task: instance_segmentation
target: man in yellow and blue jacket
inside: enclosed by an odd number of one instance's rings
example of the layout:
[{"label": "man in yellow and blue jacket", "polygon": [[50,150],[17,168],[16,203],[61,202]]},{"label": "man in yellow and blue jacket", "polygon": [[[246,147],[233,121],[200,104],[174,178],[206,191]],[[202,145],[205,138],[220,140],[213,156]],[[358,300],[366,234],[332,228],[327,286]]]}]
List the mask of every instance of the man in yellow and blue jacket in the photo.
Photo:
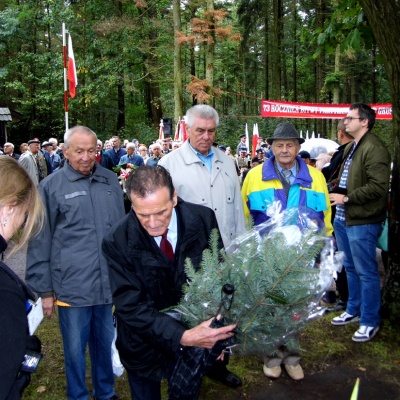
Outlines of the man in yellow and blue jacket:
[{"label": "man in yellow and blue jacket", "polygon": [[[283,210],[292,207],[301,208],[321,229],[325,229],[327,235],[331,236],[333,231],[331,220],[331,207],[325,178],[321,172],[315,168],[307,165],[298,155],[301,143],[305,142],[291,123],[282,123],[275,129],[273,137],[266,140],[270,144],[274,155],[263,164],[251,169],[248,173],[244,181],[241,193],[244,207],[245,216],[252,216],[254,225],[258,225],[268,220],[267,209],[273,202],[280,201]],[[304,376],[300,363],[300,355],[298,339],[293,337],[290,342],[280,347],[273,353],[264,358],[264,374],[271,378],[278,378],[281,373],[281,364],[283,364],[289,376],[295,380],[301,380]]]},{"label": "man in yellow and blue jacket", "polygon": [[[332,235],[331,209],[326,182],[322,173],[314,167],[310,167],[297,155],[300,149],[300,145],[305,140],[300,138],[294,126],[288,123],[283,123],[277,127],[273,137],[266,140],[271,144],[274,155],[263,164],[251,169],[247,175],[242,188],[242,198],[244,206],[245,216],[251,215],[256,226],[265,221],[269,218],[266,212],[269,206],[275,201],[280,201],[283,209],[291,207],[303,207],[310,210],[310,216],[318,216],[328,235]],[[285,179],[284,174],[289,174],[289,182]]]}]

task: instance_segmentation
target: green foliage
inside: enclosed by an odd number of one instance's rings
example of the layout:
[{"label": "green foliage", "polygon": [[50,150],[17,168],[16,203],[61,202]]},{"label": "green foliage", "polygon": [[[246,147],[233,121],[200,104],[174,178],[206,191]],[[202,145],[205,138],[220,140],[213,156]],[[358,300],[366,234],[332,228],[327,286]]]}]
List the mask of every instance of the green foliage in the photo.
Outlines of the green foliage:
[{"label": "green foliage", "polygon": [[[39,2],[30,0],[10,1],[2,1],[0,16],[0,104],[11,108],[22,115],[22,119],[8,125],[8,134],[22,143],[34,135],[44,139],[50,135],[60,137],[64,129],[63,74],[61,23],[65,22],[73,40],[78,77],[77,97],[69,100],[70,127],[78,123],[90,126],[101,136],[109,137],[113,134],[129,137],[137,136],[145,138],[141,142],[149,143],[157,138],[159,116],[173,116],[175,101],[174,97],[173,52],[174,37],[171,4],[167,0],[155,3],[135,2],[107,2],[96,0],[80,2]],[[370,48],[369,26],[357,1],[347,0],[338,3],[326,2],[327,11],[323,17],[332,12],[332,19],[317,27],[317,5],[311,2],[284,2],[280,35],[283,39],[280,51],[282,89],[282,99],[312,102],[321,94],[321,87],[316,89],[316,60],[311,56],[320,48],[322,81],[330,82],[334,68],[334,59],[329,53],[341,44],[343,78],[340,88],[340,102],[351,102],[353,98],[370,103],[373,91],[371,82],[376,82],[377,102],[391,102],[385,70],[374,63]],[[233,25],[233,32],[240,31],[244,39],[239,46],[236,42],[217,40],[215,44],[214,86],[222,92],[212,103],[220,114],[221,120],[217,141],[234,148],[247,121],[250,128],[258,121],[262,135],[268,135],[280,120],[259,120],[261,98],[270,97],[275,84],[273,58],[276,38],[273,31],[276,2],[253,1],[223,2],[215,4],[216,9],[225,8],[229,13],[223,26]],[[203,79],[207,71],[204,43],[182,44],[182,79],[184,88],[189,82],[191,73]],[[189,36],[191,19],[201,16],[205,10],[204,2],[182,3],[182,31]],[[184,110],[192,106],[192,99],[188,91],[183,92]],[[300,129],[309,128],[310,121],[295,121]],[[324,101],[331,101],[328,84]],[[380,54],[378,50],[375,60],[379,64]]]},{"label": "green foliage", "polygon": [[340,85],[342,80],[344,76],[344,72],[332,72],[327,75],[325,79],[325,86],[330,87],[337,86],[335,85]]},{"label": "green foliage", "polygon": [[200,271],[196,271],[189,259],[186,264],[186,272],[190,283],[184,287],[184,297],[177,308],[192,327],[214,316],[221,302],[223,284],[234,284],[235,291],[232,307],[228,310],[222,312],[228,323],[238,323],[237,336],[240,343],[240,352],[269,352],[284,338],[297,331],[304,325],[309,314],[314,309],[317,293],[321,291],[320,282],[320,270],[315,267],[315,259],[324,245],[323,237],[311,232],[304,233],[298,243],[288,243],[286,234],[278,231],[261,237],[255,228],[242,236],[234,251],[229,250],[221,254],[224,260],[220,261],[221,255],[216,246],[218,233],[213,232],[210,249],[204,251]]},{"label": "green foliage", "polygon": [[318,48],[314,56],[319,56],[324,49],[329,53],[334,53],[338,44],[340,45],[341,51],[345,52],[350,49],[351,50],[360,51],[363,47],[370,48],[373,42],[373,34],[367,22],[363,11],[358,0],[344,0],[339,3],[332,14],[331,18],[327,20],[324,28],[316,30]]}]

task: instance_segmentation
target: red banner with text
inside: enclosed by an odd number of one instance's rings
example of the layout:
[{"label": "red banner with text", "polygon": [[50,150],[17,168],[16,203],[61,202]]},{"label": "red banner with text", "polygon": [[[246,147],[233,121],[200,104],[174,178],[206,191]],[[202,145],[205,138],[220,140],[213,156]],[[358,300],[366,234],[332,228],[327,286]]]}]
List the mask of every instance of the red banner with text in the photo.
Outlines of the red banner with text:
[{"label": "red banner with text", "polygon": [[[262,100],[261,105],[261,116],[264,117],[289,118],[306,118],[329,119],[340,119],[346,117],[348,111],[351,104],[333,104],[311,103],[288,102],[278,101]],[[392,120],[392,104],[369,104],[376,112],[376,119],[387,120]]]}]

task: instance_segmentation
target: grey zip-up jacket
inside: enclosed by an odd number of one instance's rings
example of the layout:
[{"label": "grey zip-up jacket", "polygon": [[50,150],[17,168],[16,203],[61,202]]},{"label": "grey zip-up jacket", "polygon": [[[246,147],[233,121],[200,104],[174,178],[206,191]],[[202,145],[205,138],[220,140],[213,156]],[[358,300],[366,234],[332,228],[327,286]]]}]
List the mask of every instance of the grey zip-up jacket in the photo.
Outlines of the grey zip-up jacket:
[{"label": "grey zip-up jacket", "polygon": [[49,176],[40,183],[39,188],[47,214],[45,226],[39,235],[29,242],[27,257],[26,280],[27,284],[40,294],[54,292],[57,300],[72,306],[87,306],[107,304],[112,303],[107,264],[101,250],[101,245],[103,238],[112,225],[124,216],[123,193],[115,174],[96,163],[93,174],[89,177],[81,174],[75,170],[66,162],[64,167]]}]

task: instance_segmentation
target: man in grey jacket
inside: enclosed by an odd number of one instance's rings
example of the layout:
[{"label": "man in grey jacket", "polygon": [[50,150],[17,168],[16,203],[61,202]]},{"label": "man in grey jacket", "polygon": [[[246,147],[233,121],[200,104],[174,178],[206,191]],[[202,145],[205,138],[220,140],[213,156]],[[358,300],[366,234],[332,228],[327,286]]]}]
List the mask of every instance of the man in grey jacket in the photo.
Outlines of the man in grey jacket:
[{"label": "man in grey jacket", "polygon": [[219,150],[212,147],[214,141],[219,120],[219,116],[215,109],[207,105],[196,105],[188,110],[186,114],[186,122],[189,138],[180,148],[164,156],[158,163],[163,166],[170,172],[178,195],[186,201],[210,207],[215,212],[223,241],[225,247],[229,245],[236,235],[241,233],[245,230],[244,215],[240,191],[240,185],[235,166],[231,158]]},{"label": "man in grey jacket", "polygon": [[112,298],[106,261],[101,251],[101,244],[106,231],[117,221],[124,216],[123,193],[115,174],[96,163],[96,134],[87,127],[77,126],[67,131],[64,137],[65,155],[67,161],[63,167],[41,182],[39,188],[47,213],[46,224],[41,233],[29,243],[27,258],[26,281],[39,295],[42,300],[44,314],[49,318],[53,313],[54,305],[58,305],[60,328],[63,340],[68,399],[80,400],[88,398],[88,390],[86,386],[86,360],[85,351],[88,343],[90,352],[93,388],[93,396],[98,399],[115,399],[113,371],[111,361],[111,345],[114,333],[112,318]]},{"label": "man in grey jacket", "polygon": [[40,150],[40,141],[36,138],[28,141],[29,149],[23,154],[22,154],[18,161],[21,166],[26,169],[29,175],[35,184],[38,185],[39,181],[43,178],[43,174],[40,178],[40,168],[38,158],[38,154]]}]

